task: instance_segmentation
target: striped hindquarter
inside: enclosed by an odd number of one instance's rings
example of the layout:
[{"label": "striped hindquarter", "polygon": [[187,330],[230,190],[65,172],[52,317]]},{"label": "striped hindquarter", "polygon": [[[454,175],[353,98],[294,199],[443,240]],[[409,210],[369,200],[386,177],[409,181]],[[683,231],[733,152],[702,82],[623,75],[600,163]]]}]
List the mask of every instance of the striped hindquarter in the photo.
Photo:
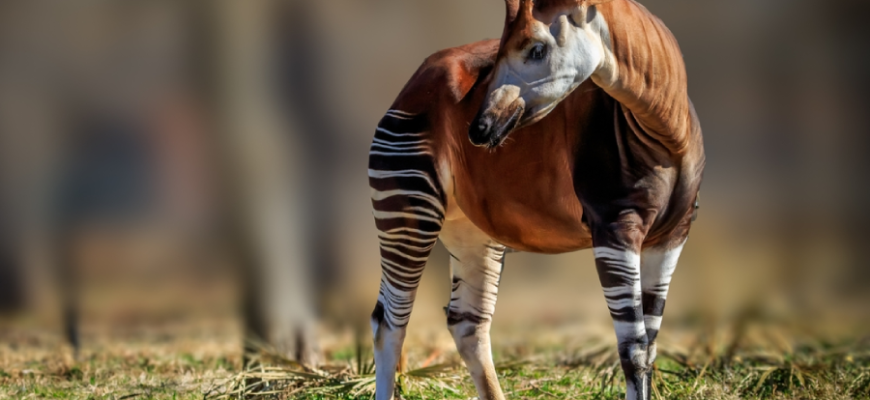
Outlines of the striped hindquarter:
[{"label": "striped hindquarter", "polygon": [[427,117],[398,110],[389,110],[380,122],[372,143],[369,160],[369,180],[372,192],[373,213],[378,231],[381,259],[382,275],[378,300],[371,320],[375,343],[375,359],[377,370],[377,399],[382,400],[392,398],[395,386],[394,377],[417,289],[429,255],[439,236],[445,215],[445,194],[437,175]]}]

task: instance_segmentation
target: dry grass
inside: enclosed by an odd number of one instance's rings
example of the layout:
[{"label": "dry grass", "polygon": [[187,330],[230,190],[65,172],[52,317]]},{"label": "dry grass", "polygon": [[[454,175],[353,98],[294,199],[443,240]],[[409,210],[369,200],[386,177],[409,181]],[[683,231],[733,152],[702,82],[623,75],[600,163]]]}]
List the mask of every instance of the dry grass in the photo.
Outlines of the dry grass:
[{"label": "dry grass", "polygon": [[[239,333],[235,324],[223,322],[204,326],[170,327],[131,337],[106,337],[98,341],[103,345],[86,348],[77,362],[58,338],[21,330],[0,331],[0,398],[119,399],[227,399],[232,398],[371,399],[374,389],[374,367],[367,339],[353,340],[353,335],[330,341],[326,350],[329,363],[317,369],[303,367],[264,346],[246,367],[241,365]],[[785,324],[744,320],[722,329],[700,328],[696,325],[672,326],[665,332],[654,372],[654,399],[734,399],[738,398],[805,399],[870,399],[870,338],[824,334]],[[513,340],[498,345],[495,352],[501,383],[508,398],[620,399],[624,396],[621,373],[610,336],[594,334],[580,340],[540,340],[543,336],[523,332]],[[399,375],[399,390],[404,399],[475,398],[475,389],[454,350],[425,341],[409,343],[409,370]]]},{"label": "dry grass", "polygon": [[[738,324],[730,329],[718,331],[709,330],[688,334],[695,337],[682,345],[663,345],[654,372],[654,399],[734,399],[738,398],[809,399],[870,399],[870,339],[832,341],[809,337],[779,326]],[[510,348],[497,349],[497,367],[506,396],[512,398],[617,399],[624,398],[622,376],[615,350],[607,340],[591,340],[572,349],[562,347]],[[370,399],[374,389],[373,368],[369,357],[358,357],[366,351],[357,347],[354,358],[332,364],[323,370],[306,370],[267,351],[262,353],[262,364],[255,364],[229,381],[219,398],[246,396],[250,398],[271,398],[290,397],[306,399],[336,398],[349,399]],[[454,354],[439,356],[436,349],[411,370],[398,376],[401,397],[408,399],[471,398],[476,394],[473,385]],[[245,386],[252,378],[255,383]],[[443,361],[433,365],[433,360]]]},{"label": "dry grass", "polygon": [[73,358],[71,350],[57,334],[47,332],[43,329],[35,329],[19,321],[3,321],[0,330],[0,399],[202,399],[204,393],[241,368],[238,330],[232,321],[200,321],[145,330],[135,333],[127,332],[119,333],[110,328],[89,329],[85,333],[86,345],[77,360]]}]

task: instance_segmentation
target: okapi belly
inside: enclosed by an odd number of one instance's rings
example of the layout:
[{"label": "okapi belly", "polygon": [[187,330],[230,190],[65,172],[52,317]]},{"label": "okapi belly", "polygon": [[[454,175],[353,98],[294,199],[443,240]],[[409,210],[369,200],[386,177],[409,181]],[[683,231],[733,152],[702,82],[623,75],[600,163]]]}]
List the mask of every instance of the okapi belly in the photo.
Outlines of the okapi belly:
[{"label": "okapi belly", "polygon": [[529,177],[527,171],[508,171],[516,174],[497,179],[486,179],[486,175],[495,170],[481,168],[473,172],[455,176],[455,201],[464,214],[478,227],[500,243],[518,250],[541,253],[562,253],[591,247],[591,235],[587,226],[582,221],[583,209],[573,190],[573,186],[568,178],[571,174],[559,175],[540,174]]}]

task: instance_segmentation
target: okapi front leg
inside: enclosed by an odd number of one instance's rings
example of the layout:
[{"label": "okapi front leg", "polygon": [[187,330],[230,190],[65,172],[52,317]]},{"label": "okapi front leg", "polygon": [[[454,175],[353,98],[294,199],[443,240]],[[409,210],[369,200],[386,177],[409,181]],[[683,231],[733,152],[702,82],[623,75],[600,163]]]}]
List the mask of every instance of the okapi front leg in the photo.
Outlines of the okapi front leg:
[{"label": "okapi front leg", "polygon": [[[666,246],[644,249],[641,254],[641,280],[644,323],[648,340],[648,360],[651,367],[656,357],[656,339],[660,329],[667,296],[672,275],[675,270],[681,252],[685,243],[685,238],[674,247]],[[651,390],[651,368],[647,377],[647,390]]]},{"label": "okapi front leg", "polygon": [[497,243],[466,219],[447,222],[441,238],[451,255],[450,260],[453,281],[451,299],[447,309],[448,327],[453,337],[458,350],[472,377],[481,400],[503,400],[504,396],[499,385],[492,357],[490,337],[490,328],[497,298],[499,281],[504,259],[505,247]]},{"label": "okapi front leg", "polygon": [[617,338],[618,352],[627,383],[626,398],[630,400],[648,400],[650,395],[647,383],[648,370],[651,366],[648,351],[648,339],[643,318],[640,258],[639,252],[642,241],[640,230],[633,227],[626,228],[623,224],[611,224],[617,227],[594,235],[593,240],[597,271],[612,318]]},{"label": "okapi front leg", "polygon": [[393,399],[395,388],[395,375],[416,293],[428,257],[437,240],[445,214],[445,196],[436,172],[434,157],[429,145],[427,116],[390,109],[379,125],[370,151],[369,166],[369,179],[372,192],[373,213],[379,233],[382,274],[379,296],[370,321],[373,329],[376,372],[376,400]]}]

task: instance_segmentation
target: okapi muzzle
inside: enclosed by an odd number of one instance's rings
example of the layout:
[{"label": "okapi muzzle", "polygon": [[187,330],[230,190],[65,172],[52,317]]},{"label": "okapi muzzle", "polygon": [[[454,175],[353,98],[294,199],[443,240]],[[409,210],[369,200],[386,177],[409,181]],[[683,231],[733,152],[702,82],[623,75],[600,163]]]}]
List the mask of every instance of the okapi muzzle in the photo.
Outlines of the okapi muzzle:
[{"label": "okapi muzzle", "polygon": [[512,85],[505,85],[492,92],[488,95],[481,108],[471,123],[469,130],[469,138],[472,144],[479,147],[494,148],[502,144],[509,134],[519,126],[525,111],[525,101],[519,96],[520,88]]}]

